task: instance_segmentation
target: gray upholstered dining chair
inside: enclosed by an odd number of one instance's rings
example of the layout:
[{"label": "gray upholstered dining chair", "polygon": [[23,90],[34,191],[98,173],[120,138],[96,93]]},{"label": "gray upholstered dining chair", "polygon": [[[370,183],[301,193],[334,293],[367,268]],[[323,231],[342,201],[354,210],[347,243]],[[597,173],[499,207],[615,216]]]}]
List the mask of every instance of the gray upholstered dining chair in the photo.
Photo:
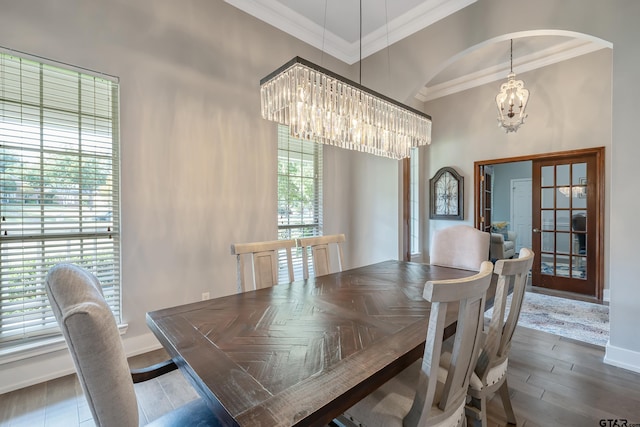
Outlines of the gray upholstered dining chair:
[{"label": "gray upholstered dining chair", "polygon": [[[175,363],[159,364],[160,368],[140,373],[132,373],[129,368],[115,319],[103,295],[101,286],[97,278],[85,269],[73,264],[61,263],[51,268],[47,275],[45,285],[51,307],[69,348],[77,374],[95,422],[96,426],[117,427],[137,427],[139,423],[138,405],[133,383],[139,379],[148,379],[176,368]],[[219,423],[202,399],[196,399],[155,420],[149,426],[217,426]]]},{"label": "gray upholstered dining chair", "polygon": [[[302,248],[303,272],[303,278],[308,279],[310,275],[308,261],[308,248],[310,248],[313,267],[314,276],[320,276],[343,270],[344,263],[342,245],[346,240],[344,234],[335,234],[333,235],[317,236],[297,239],[298,246]],[[332,259],[331,250],[333,246],[337,258],[338,266],[334,269],[331,261]]]},{"label": "gray upholstered dining chair", "polygon": [[[467,408],[467,414],[472,421],[480,420],[483,427],[487,427],[487,399],[498,390],[507,416],[507,422],[515,425],[516,419],[510,400],[507,382],[507,374],[508,358],[512,337],[518,321],[522,304],[524,298],[527,279],[534,260],[534,253],[526,248],[521,248],[518,259],[498,260],[495,264],[494,271],[498,276],[493,310],[485,341],[481,350],[474,373],[471,378],[468,393],[471,398],[470,404]],[[511,287],[512,291],[509,307],[507,296]]]},{"label": "gray upholstered dining chair", "polygon": [[279,261],[280,253],[283,252],[287,262],[287,270],[288,278],[287,282],[294,281],[294,276],[292,254],[292,248],[296,246],[296,242],[294,239],[280,240],[246,243],[237,243],[231,245],[231,254],[236,255],[237,281],[238,292],[248,291],[245,276],[245,264],[244,257],[250,255],[254,290],[273,286],[279,282]]},{"label": "gray upholstered dining chair", "polygon": [[489,260],[490,238],[490,233],[484,232],[467,225],[458,225],[438,230],[435,233],[432,240],[430,250],[430,264],[435,265],[477,271],[482,262]]},{"label": "gray upholstered dining chair", "polygon": [[[476,362],[482,334],[486,293],[491,281],[493,265],[486,260],[480,267],[479,273],[467,278],[449,280],[429,281],[425,286],[423,297],[432,303],[424,353],[423,357],[346,411],[338,420],[342,424],[373,427],[414,426],[460,426],[466,424],[465,411],[468,384]],[[450,304],[459,305],[456,332],[451,353],[442,353],[443,337],[446,321],[447,308]]]}]

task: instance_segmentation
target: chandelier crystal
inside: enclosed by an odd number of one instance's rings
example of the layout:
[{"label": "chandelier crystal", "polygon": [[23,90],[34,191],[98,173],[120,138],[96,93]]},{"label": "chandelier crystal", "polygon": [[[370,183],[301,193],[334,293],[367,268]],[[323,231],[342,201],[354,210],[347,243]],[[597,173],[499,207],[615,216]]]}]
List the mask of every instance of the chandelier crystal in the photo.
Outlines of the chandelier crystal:
[{"label": "chandelier crystal", "polygon": [[292,136],[317,142],[395,159],[410,157],[411,148],[431,144],[431,117],[421,112],[373,91],[299,57],[296,57],[260,81],[261,89],[261,112],[263,118],[289,126]]},{"label": "chandelier crystal", "polygon": [[529,91],[524,88],[524,82],[521,80],[515,80],[516,75],[513,71],[513,40],[511,40],[511,67],[510,72],[507,77],[507,82],[501,85],[500,91],[496,97],[496,102],[498,110],[498,126],[504,128],[506,133],[511,132],[516,132],[527,116],[525,112],[529,96]]}]

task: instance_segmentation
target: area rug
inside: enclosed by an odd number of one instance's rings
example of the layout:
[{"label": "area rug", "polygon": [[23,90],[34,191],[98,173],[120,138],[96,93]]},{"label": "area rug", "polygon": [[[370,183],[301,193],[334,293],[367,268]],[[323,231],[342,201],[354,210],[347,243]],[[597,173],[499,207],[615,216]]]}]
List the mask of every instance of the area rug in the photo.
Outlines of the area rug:
[{"label": "area rug", "polygon": [[[526,292],[518,325],[605,347],[609,338],[609,306],[573,300],[529,292]],[[490,317],[492,310],[488,310],[485,316]]]}]

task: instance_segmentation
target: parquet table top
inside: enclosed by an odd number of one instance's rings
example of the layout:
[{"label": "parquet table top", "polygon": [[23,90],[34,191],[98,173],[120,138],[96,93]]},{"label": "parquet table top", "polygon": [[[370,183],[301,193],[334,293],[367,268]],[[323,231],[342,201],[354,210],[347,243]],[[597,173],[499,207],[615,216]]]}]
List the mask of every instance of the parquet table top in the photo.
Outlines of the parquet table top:
[{"label": "parquet table top", "polygon": [[[400,261],[386,261],[381,263],[273,287],[155,311],[147,314],[148,325],[194,386],[226,425],[259,426],[324,425],[423,355],[430,305],[421,297],[426,281],[471,276],[474,272]],[[448,314],[448,322],[455,328],[455,312]]]}]

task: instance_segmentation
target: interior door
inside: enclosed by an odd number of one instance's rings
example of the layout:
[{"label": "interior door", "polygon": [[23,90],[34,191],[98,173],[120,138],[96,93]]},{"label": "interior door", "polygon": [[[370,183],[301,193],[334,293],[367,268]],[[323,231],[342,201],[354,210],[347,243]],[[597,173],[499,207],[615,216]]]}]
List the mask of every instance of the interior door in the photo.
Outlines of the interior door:
[{"label": "interior door", "polygon": [[521,247],[532,248],[532,179],[511,179],[511,222],[512,228],[516,233],[516,253],[519,253]]},{"label": "interior door", "polygon": [[596,184],[599,180],[596,155],[581,155],[573,157],[567,157],[552,159],[538,159],[533,161],[532,169],[533,213],[533,250],[537,255],[532,270],[532,285],[537,286],[589,295],[597,296],[596,227],[598,220],[598,188]]},{"label": "interior door", "polygon": [[479,204],[478,208],[479,212],[479,223],[477,228],[486,232],[491,232],[492,216],[492,172],[490,166],[481,166],[480,169],[479,192]]}]

